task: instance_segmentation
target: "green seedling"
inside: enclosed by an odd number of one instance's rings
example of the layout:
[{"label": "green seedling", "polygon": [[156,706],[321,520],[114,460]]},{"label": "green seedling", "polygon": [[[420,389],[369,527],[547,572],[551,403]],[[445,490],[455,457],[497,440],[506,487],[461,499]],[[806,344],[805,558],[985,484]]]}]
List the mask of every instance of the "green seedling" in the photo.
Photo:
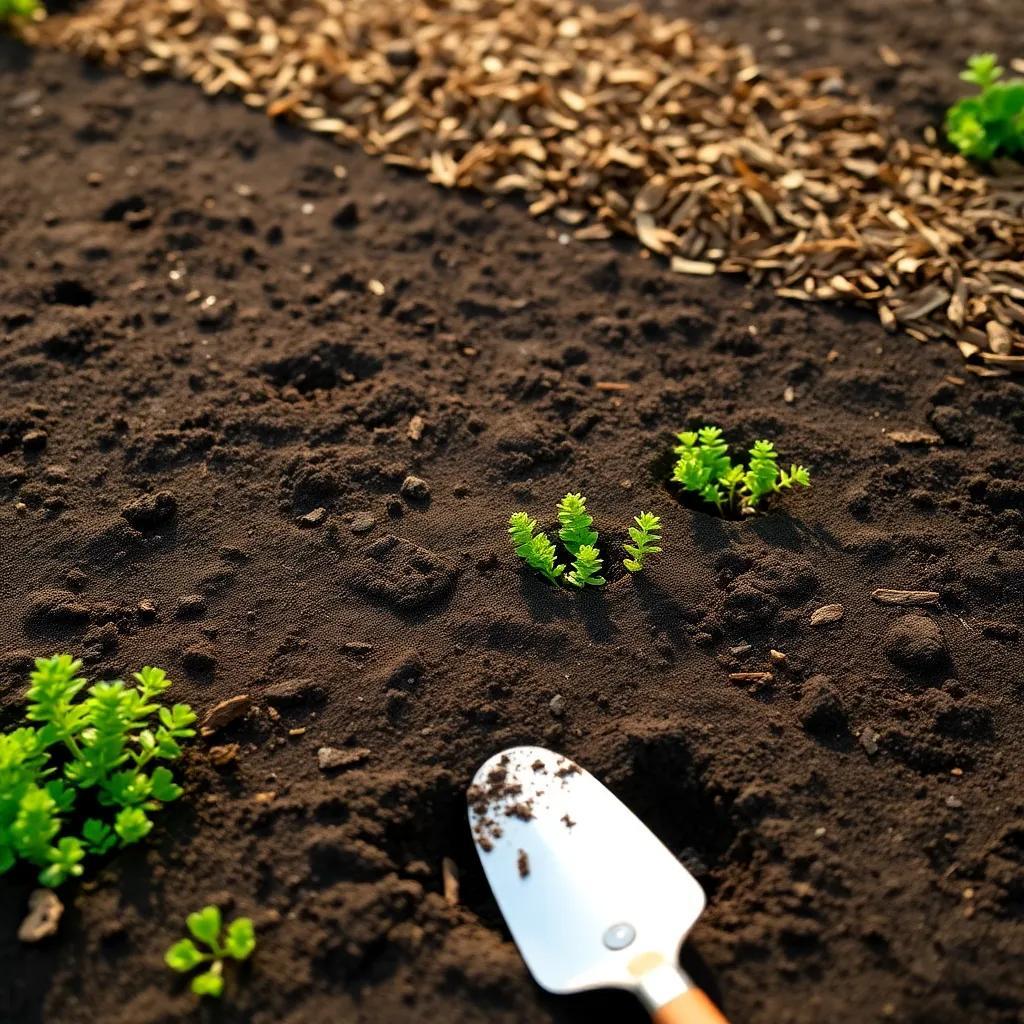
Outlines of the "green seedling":
[{"label": "green seedling", "polygon": [[946,131],[948,139],[963,155],[981,160],[989,160],[1000,154],[1015,156],[1024,153],[1024,79],[1001,81],[1003,71],[993,53],[973,55],[967,62],[967,67],[960,75],[961,79],[977,86],[979,90],[977,95],[961,99],[948,110],[946,117]]},{"label": "green seedling", "polygon": [[510,517],[508,532],[517,555],[522,558],[532,568],[539,572],[552,582],[556,583],[565,570],[565,566],[555,562],[556,549],[544,532],[535,533],[536,521],[532,519],[524,512],[516,512]]},{"label": "green seedling", "polygon": [[659,517],[650,513],[643,512],[633,518],[637,526],[628,529],[633,544],[624,544],[624,549],[629,556],[623,562],[624,567],[631,573],[643,571],[647,557],[663,550],[658,545],[661,539],[661,522]]},{"label": "green seedling", "polygon": [[[566,566],[556,561],[557,549],[544,532],[536,533],[536,522],[524,512],[516,512],[510,517],[508,530],[516,553],[530,566],[556,584],[562,578],[573,587],[599,586],[608,582],[601,574],[603,563],[597,545],[599,535],[593,528],[593,520],[586,508],[587,499],[581,493],[568,493],[558,503],[559,537],[570,557],[572,568],[566,573]],[[634,518],[637,526],[628,529],[634,545],[626,544],[625,549],[629,556],[623,563],[630,572],[642,571],[646,557],[662,550],[657,545],[660,540],[660,518],[649,513],[642,513]]]},{"label": "green seedling", "polygon": [[575,558],[583,546],[595,547],[598,539],[598,533],[591,529],[593,520],[586,510],[586,498],[580,494],[568,493],[558,504],[558,518],[561,525],[559,537],[569,553]]},{"label": "green seedling", "polygon": [[581,589],[588,585],[598,586],[606,584],[606,580],[600,573],[603,563],[596,548],[587,544],[582,544],[574,556],[573,569],[566,576],[567,582]]},{"label": "green seedling", "polygon": [[[209,965],[203,972],[194,976],[191,982],[191,991],[200,996],[207,995],[217,998],[224,992],[223,966],[226,958],[241,961],[247,959],[255,949],[256,942],[253,924],[250,918],[241,917],[234,920],[224,930],[220,908],[210,904],[196,912],[189,914],[186,920],[188,929],[193,938],[184,938],[173,944],[165,954],[165,963],[174,970],[184,973],[204,964]],[[197,945],[197,941],[208,949],[202,949]]]},{"label": "green seedling", "polygon": [[[22,860],[39,867],[39,882],[54,888],[69,878],[83,875],[83,859],[138,842],[153,828],[149,814],[182,794],[169,769],[158,761],[174,761],[182,755],[179,741],[193,736],[195,716],[187,705],[162,706],[156,699],[172,684],[162,669],[147,667],[134,675],[137,686],[131,687],[119,681],[90,684],[79,673],[83,664],[67,654],[36,660],[27,695],[26,721],[33,723],[0,735],[0,875]],[[97,814],[85,818],[78,834],[61,834],[84,815],[88,803]]]},{"label": "green seedling", "polygon": [[677,435],[679,443],[674,449],[678,459],[673,469],[672,480],[715,507],[719,513],[738,512],[751,515],[767,496],[795,486],[810,487],[810,472],[802,466],[792,465],[788,472],[777,465],[778,456],[771,441],[759,440],[749,452],[750,460],[746,469],[740,464],[734,465],[728,453],[728,445],[722,437],[722,432],[718,427],[706,426],[695,432],[684,432]]},{"label": "green seedling", "polygon": [[0,0],[0,23],[17,18],[30,19],[41,7],[37,0]]}]

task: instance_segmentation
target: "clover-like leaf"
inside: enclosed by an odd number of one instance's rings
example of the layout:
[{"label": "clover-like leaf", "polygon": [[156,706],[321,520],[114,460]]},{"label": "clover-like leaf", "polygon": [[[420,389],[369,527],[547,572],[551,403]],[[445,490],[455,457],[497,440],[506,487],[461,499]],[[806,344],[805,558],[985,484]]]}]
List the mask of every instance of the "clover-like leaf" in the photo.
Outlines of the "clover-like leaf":
[{"label": "clover-like leaf", "polygon": [[153,797],[162,802],[168,802],[177,799],[183,791],[181,787],[174,782],[173,775],[170,770],[163,766],[155,768],[150,779],[150,787]]},{"label": "clover-like leaf", "polygon": [[237,960],[243,960],[249,957],[255,948],[256,943],[254,927],[251,918],[240,917],[231,922],[226,932],[225,948],[228,954]]},{"label": "clover-like leaf", "polygon": [[205,960],[204,955],[191,939],[184,938],[172,945],[166,952],[164,957],[166,964],[174,970],[184,972],[190,970]]},{"label": "clover-like leaf", "polygon": [[143,809],[137,807],[123,808],[115,818],[114,830],[121,841],[122,845],[130,845],[141,840],[152,830],[153,825]]},{"label": "clover-like leaf", "polygon": [[209,996],[217,998],[222,994],[224,983],[221,971],[222,967],[221,962],[217,961],[206,971],[192,978],[191,987],[192,992],[201,996]]},{"label": "clover-like leaf", "polygon": [[88,819],[83,826],[82,835],[89,852],[96,854],[103,854],[116,845],[118,838],[111,827],[98,819]]},{"label": "clover-like leaf", "polygon": [[189,914],[186,921],[190,933],[197,939],[205,943],[213,949],[218,948],[218,942],[222,924],[222,917],[220,909],[214,905],[207,905],[200,910]]}]

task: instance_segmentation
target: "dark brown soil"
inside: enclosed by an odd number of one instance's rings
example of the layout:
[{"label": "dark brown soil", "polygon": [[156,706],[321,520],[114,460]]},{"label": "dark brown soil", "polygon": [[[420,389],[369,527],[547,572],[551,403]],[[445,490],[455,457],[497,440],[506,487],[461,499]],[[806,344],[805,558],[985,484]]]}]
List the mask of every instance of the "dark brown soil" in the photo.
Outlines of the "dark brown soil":
[{"label": "dark brown soil", "polygon": [[[1024,389],[1014,381],[964,378],[957,353],[885,334],[866,314],[790,304],[730,280],[678,278],[628,245],[567,245],[517,207],[450,193],[180,84],[129,82],[5,43],[0,50],[0,727],[14,725],[32,656],[69,649],[104,676],[162,664],[200,714],[233,695],[250,694],[254,710],[191,747],[182,765],[186,793],[143,844],[109,859],[84,884],[67,886],[60,935],[34,948],[14,939],[33,880],[19,869],[0,880],[0,1020],[7,1024],[134,1024],[194,1020],[245,1022],[640,1022],[644,1014],[627,997],[547,997],[532,984],[488,894],[465,821],[465,789],[479,763],[505,745],[535,741],[560,749],[610,784],[704,882],[710,901],[683,958],[737,1022],[1019,1023],[1024,1005],[1024,757],[1021,668]],[[688,11],[759,44],[767,59],[844,62],[915,131],[956,94],[955,67],[972,48],[997,48],[1011,34],[1010,4],[815,5],[779,0],[754,5],[701,2]],[[673,430],[718,421],[736,445],[771,436],[786,459],[812,466],[815,486],[752,522],[723,522],[682,506],[662,483]],[[503,535],[509,512],[522,507],[546,525],[566,490],[585,490],[611,560],[636,511],[662,514],[666,549],[638,579],[612,566],[608,588],[580,595],[556,590],[516,567]],[[189,911],[211,900],[256,919],[260,946],[217,1005],[201,1007],[161,961]],[[939,605],[909,611],[872,602],[875,587],[936,589]],[[442,858],[460,869],[461,905],[443,899]],[[883,41],[912,58],[902,71],[871,60]],[[839,602],[841,621],[811,628],[810,612]],[[893,442],[891,431],[934,433],[938,444]],[[730,683],[739,672],[775,672],[772,683]],[[792,56],[763,37],[770,26],[784,27]],[[320,770],[320,747],[352,752]]]}]

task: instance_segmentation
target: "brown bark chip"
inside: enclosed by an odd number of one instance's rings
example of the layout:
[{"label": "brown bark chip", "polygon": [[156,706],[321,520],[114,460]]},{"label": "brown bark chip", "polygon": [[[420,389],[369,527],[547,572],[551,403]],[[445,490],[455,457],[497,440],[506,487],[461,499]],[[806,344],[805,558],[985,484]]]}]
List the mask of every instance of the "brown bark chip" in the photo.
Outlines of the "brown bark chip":
[{"label": "brown bark chip", "polygon": [[[712,37],[693,24],[629,5],[609,12],[560,0],[467,0],[426,4],[413,0],[307,0],[284,8],[259,0],[195,8],[150,0],[93,0],[72,15],[27,28],[27,37],[96,57],[132,73],[173,73],[193,79],[209,95],[237,92],[247,104],[382,155],[392,165],[419,170],[439,185],[524,196],[532,213],[551,215],[566,233],[588,242],[624,231],[686,276],[738,271],[796,301],[846,301],[873,307],[883,326],[924,342],[940,337],[957,345],[978,374],[995,375],[1024,369],[1024,273],[1019,257],[1024,241],[1021,193],[1015,179],[990,178],[959,156],[898,135],[890,112],[849,89],[833,70],[787,74],[749,48]],[[367,287],[383,296],[385,286],[373,277]]]}]

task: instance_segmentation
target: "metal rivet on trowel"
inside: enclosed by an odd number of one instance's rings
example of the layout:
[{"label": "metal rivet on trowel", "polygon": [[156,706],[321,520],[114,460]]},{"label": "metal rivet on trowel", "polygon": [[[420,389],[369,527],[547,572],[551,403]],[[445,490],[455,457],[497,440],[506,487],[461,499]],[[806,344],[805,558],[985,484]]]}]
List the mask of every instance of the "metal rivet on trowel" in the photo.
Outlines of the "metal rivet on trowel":
[{"label": "metal rivet on trowel", "polygon": [[633,926],[627,923],[619,923],[612,926],[604,933],[603,942],[606,947],[612,950],[620,950],[629,946],[635,940],[636,932]]}]

